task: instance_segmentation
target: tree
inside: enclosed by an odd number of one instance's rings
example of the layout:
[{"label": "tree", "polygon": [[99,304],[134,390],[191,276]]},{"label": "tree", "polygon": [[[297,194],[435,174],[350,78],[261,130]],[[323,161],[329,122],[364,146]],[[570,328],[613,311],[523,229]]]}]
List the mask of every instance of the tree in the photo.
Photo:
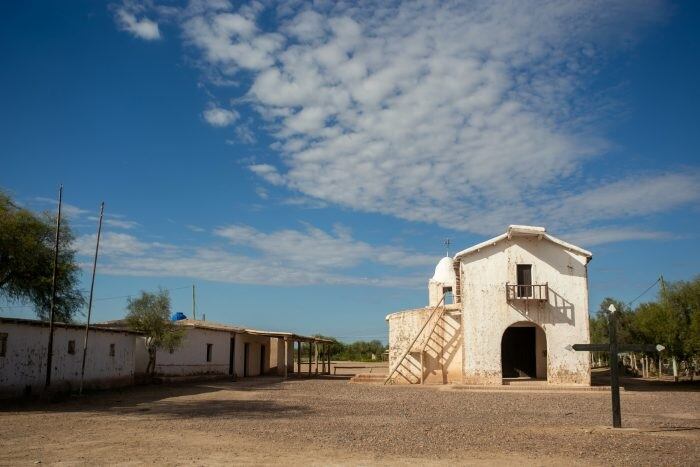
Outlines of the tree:
[{"label": "tree", "polygon": [[[29,301],[34,305],[37,316],[41,319],[48,319],[51,309],[52,281],[55,239],[55,217],[47,213],[39,215],[29,210],[19,207],[4,193],[0,192],[0,294],[10,302]],[[55,319],[59,321],[70,322],[75,312],[84,304],[84,299],[78,287],[79,281],[79,268],[75,261],[75,251],[71,248],[74,238],[68,225],[62,218],[56,278],[56,298]]]},{"label": "tree", "polygon": [[171,351],[180,346],[184,337],[185,329],[170,322],[170,297],[166,290],[161,290],[154,294],[142,291],[138,298],[128,300],[126,321],[130,329],[142,333],[146,336],[146,346],[149,357],[146,373],[152,376],[155,371],[157,350],[163,348]]},{"label": "tree", "polygon": [[700,352],[700,336],[698,332],[700,324],[700,275],[691,281],[679,281],[670,284],[660,291],[659,304],[664,309],[667,319],[667,349],[672,356],[682,358]]},{"label": "tree", "polygon": [[616,310],[618,327],[617,332],[618,342],[623,343],[630,343],[634,342],[637,332],[634,325],[634,314],[628,305],[623,302],[607,296],[601,303],[595,315],[590,318],[590,328],[591,342],[596,343],[605,343],[609,342],[609,313],[608,309],[611,304],[615,306]]}]

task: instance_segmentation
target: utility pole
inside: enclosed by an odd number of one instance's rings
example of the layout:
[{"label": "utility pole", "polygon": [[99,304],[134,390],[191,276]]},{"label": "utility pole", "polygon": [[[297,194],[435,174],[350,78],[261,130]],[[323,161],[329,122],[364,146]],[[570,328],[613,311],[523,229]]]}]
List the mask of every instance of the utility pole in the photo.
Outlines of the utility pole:
[{"label": "utility pole", "polygon": [[79,390],[79,394],[82,394],[84,378],[87,347],[88,343],[89,329],[91,314],[94,287],[99,247],[104,208],[104,202],[101,203],[97,235],[95,252],[93,264],[92,277],[89,298],[87,320],[86,324],[81,369],[81,376]]},{"label": "utility pole", "polygon": [[51,309],[50,310],[49,333],[47,353],[47,367],[45,385],[47,389],[50,385],[51,377],[53,345],[54,325],[54,321],[56,301],[56,283],[57,267],[59,248],[62,199],[63,186],[61,183],[59,190],[58,210],[56,224],[55,243],[53,267],[52,278],[52,292],[50,305]]},{"label": "utility pole", "polygon": [[195,290],[195,286],[193,283],[192,288],[192,311],[193,319],[196,320],[196,309]]}]

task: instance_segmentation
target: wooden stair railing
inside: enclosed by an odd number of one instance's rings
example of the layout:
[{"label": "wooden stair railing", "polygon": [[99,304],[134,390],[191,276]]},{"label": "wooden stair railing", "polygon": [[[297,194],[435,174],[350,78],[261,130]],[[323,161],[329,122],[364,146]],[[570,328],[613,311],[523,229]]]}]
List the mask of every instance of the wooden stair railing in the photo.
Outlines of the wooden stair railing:
[{"label": "wooden stair railing", "polygon": [[[387,384],[392,378],[407,357],[422,334],[426,327],[437,313],[441,316],[444,306],[445,295],[445,294],[433,309],[430,315],[414,338],[411,343],[406,349],[386,378],[383,384]],[[435,325],[439,320],[439,316],[438,318],[433,326],[431,332],[435,329]],[[421,383],[423,379],[422,373],[420,377]]]}]

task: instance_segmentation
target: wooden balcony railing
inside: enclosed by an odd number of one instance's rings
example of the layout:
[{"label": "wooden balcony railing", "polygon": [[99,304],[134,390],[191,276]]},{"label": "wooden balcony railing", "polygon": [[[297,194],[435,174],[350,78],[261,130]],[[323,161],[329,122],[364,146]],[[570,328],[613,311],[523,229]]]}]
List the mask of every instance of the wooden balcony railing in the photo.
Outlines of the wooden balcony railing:
[{"label": "wooden balcony railing", "polygon": [[525,300],[548,301],[548,283],[543,284],[521,285],[506,283],[506,298],[508,301],[519,300]]}]

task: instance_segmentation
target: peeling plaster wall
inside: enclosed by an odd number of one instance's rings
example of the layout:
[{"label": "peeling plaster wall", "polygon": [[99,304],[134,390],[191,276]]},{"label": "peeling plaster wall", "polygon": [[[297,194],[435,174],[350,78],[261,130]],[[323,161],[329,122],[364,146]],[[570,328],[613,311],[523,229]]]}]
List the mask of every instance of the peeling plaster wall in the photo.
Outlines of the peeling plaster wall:
[{"label": "peeling plaster wall", "polygon": [[[46,374],[46,367],[49,326],[20,324],[0,323],[0,333],[8,333],[6,355],[0,358],[0,393],[11,395],[21,395],[28,386],[32,393],[43,391]],[[127,386],[133,384],[135,361],[134,351],[136,335],[130,333],[103,331],[90,329],[86,361],[84,385],[88,388],[103,388]],[[59,326],[54,327],[51,388],[59,390],[73,390],[79,388],[82,362],[83,343],[85,334],[84,329]],[[68,343],[71,339],[75,341],[75,354],[68,354]],[[115,355],[110,357],[110,344],[115,344]]]},{"label": "peeling plaster wall", "polygon": [[[587,267],[585,257],[567,250],[549,241],[533,238],[515,237],[484,248],[461,259],[462,287],[462,299],[464,319],[464,382],[468,384],[502,384],[501,361],[501,339],[506,328],[523,320],[540,325],[546,336],[547,364],[547,378],[550,383],[590,384],[590,370],[588,362],[588,353],[567,350],[566,345],[589,342]],[[532,264],[532,284],[549,284],[549,300],[544,303],[533,301],[507,301],[505,283],[516,284],[516,264]]]},{"label": "peeling plaster wall", "polygon": [[[408,356],[398,372],[399,376],[394,380],[398,383],[412,383],[420,381],[421,368],[420,355],[421,349],[426,348],[423,357],[423,378],[426,383],[448,383],[461,381],[462,366],[461,314],[458,306],[448,306],[432,334],[427,335],[428,328],[414,345],[413,350]],[[405,350],[418,333],[425,322],[429,317],[434,308],[423,308],[390,314],[387,318],[389,329],[389,367],[393,368]]]}]

